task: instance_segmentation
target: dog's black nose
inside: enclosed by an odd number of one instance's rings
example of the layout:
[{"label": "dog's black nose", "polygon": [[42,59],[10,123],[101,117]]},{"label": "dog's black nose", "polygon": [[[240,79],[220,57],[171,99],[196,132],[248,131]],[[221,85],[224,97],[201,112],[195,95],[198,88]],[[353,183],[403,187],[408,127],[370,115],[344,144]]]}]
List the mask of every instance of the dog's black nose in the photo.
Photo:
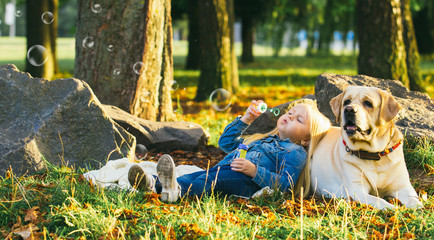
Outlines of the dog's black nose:
[{"label": "dog's black nose", "polygon": [[356,109],[350,106],[346,106],[344,110],[344,113],[354,113],[352,114],[356,113]]}]

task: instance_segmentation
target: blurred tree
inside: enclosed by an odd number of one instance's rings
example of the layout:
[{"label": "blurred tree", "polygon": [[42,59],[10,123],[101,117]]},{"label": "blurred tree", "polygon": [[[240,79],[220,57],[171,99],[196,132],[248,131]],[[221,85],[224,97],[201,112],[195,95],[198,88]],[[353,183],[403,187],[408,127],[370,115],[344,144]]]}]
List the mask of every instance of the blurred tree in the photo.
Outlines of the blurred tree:
[{"label": "blurred tree", "polygon": [[200,35],[201,62],[200,69],[201,71],[195,101],[205,101],[216,88],[224,88],[231,93],[236,92],[238,85],[238,79],[236,59],[234,56],[234,52],[232,44],[233,42],[233,23],[234,17],[230,16],[233,11],[233,0],[200,0],[199,5]]},{"label": "blurred tree", "polygon": [[318,54],[326,56],[330,55],[330,44],[334,41],[333,37],[334,31],[340,31],[343,35],[343,41],[346,45],[346,39],[347,34],[350,30],[354,29],[354,19],[355,21],[354,10],[355,0],[327,0],[325,6],[323,10],[324,12],[323,17],[320,22],[319,33],[318,50]]},{"label": "blurred tree", "polygon": [[129,110],[133,115],[150,120],[166,121],[174,118],[170,91],[173,83],[172,33],[170,0],[136,1],[132,0],[120,1],[111,0],[98,3],[82,0],[78,0],[78,7],[75,68],[74,73],[75,77],[86,81],[92,88],[96,95],[102,103],[115,105],[125,110]]},{"label": "blurred tree", "polygon": [[408,71],[409,85],[409,89],[417,91],[426,91],[424,87],[422,86],[421,81],[421,76],[419,64],[420,57],[419,54],[416,39],[410,7],[410,0],[401,0],[401,7],[403,26],[403,37],[405,45],[406,57],[406,62]]},{"label": "blurred tree", "polygon": [[186,61],[186,65],[185,68],[193,70],[194,69],[199,69],[200,65],[200,47],[199,24],[199,14],[198,9],[199,11],[198,5],[200,0],[188,0],[188,27],[189,31],[188,38],[188,53]]},{"label": "blurred tree", "polygon": [[39,77],[47,79],[51,79],[54,73],[58,72],[58,67],[56,55],[57,22],[58,16],[58,0],[27,0],[26,7],[26,20],[27,30],[26,28],[27,46],[26,72],[28,72],[34,77]]},{"label": "blurred tree", "polygon": [[60,16],[58,20],[58,37],[73,37],[75,33],[75,29],[77,14],[77,1],[75,0],[59,0],[59,16]]},{"label": "blurred tree", "polygon": [[430,54],[434,53],[434,1],[430,0],[413,0],[411,2],[413,13],[413,17],[415,32],[418,48],[420,54]]},{"label": "blurred tree", "polygon": [[[275,0],[271,13],[268,20],[269,24],[266,24],[267,28],[268,36],[265,37],[271,40],[271,45],[273,49],[273,56],[276,57],[279,55],[280,51],[283,46],[283,39],[285,31],[291,26],[291,34],[296,35],[294,34],[302,28],[302,24],[304,16],[306,3],[302,0]],[[290,25],[287,24],[290,23]]]},{"label": "blurred tree", "polygon": [[[406,17],[407,11],[402,12],[402,8],[408,8],[402,5],[408,4],[408,1],[392,0],[356,0],[357,24],[357,28],[359,40],[360,51],[358,59],[358,73],[386,79],[399,79],[407,88],[416,85],[418,80],[411,77],[419,75],[417,67],[418,65],[418,57],[414,54],[415,48],[414,38],[410,36],[413,31],[412,24],[405,22],[411,20],[411,17]],[[408,54],[409,50],[412,54]],[[412,85],[409,81],[413,81]],[[412,73],[410,77],[409,72]]]},{"label": "blurred tree", "polygon": [[242,28],[241,32],[242,40],[242,49],[241,62],[245,63],[254,62],[253,49],[255,31],[255,26],[259,23],[265,21],[266,17],[271,13],[272,7],[274,5],[274,1],[266,0],[235,0],[234,4],[235,10],[235,16],[241,20]]}]

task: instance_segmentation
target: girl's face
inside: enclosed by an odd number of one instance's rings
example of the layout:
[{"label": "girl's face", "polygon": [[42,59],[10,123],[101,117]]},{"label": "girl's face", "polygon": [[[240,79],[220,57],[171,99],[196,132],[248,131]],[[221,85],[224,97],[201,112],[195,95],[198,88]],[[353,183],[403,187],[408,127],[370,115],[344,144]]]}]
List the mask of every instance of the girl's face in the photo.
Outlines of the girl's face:
[{"label": "girl's face", "polygon": [[277,126],[279,137],[283,139],[289,138],[292,142],[300,144],[307,146],[309,143],[309,137],[310,129],[308,111],[307,106],[298,104],[293,107],[286,113],[279,118],[277,122]]}]

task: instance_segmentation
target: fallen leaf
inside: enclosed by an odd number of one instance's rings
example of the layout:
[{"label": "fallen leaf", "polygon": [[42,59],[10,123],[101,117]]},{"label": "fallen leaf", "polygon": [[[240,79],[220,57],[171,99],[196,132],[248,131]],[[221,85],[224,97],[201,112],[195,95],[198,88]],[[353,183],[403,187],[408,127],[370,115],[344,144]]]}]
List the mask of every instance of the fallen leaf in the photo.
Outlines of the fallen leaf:
[{"label": "fallen leaf", "polygon": [[434,167],[428,164],[425,164],[424,166],[426,171],[428,172],[427,175],[427,176],[430,175],[434,175]]},{"label": "fallen leaf", "polygon": [[21,236],[24,239],[30,239],[28,238],[32,235],[33,231],[37,231],[38,229],[39,228],[35,225],[31,223],[30,224],[23,226],[22,226],[18,228],[13,230],[6,238],[7,239],[11,239],[14,234],[17,235]]},{"label": "fallen leaf", "polygon": [[40,207],[36,206],[30,209],[26,210],[26,215],[24,219],[24,221],[28,222],[35,223],[41,220],[40,218],[41,216],[41,212],[40,214],[39,208]]}]

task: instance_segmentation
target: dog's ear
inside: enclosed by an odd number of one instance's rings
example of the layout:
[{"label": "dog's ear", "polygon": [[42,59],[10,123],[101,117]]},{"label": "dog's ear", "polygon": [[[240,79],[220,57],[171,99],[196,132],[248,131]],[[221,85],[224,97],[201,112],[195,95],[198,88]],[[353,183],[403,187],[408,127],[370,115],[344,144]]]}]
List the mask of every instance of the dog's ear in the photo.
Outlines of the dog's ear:
[{"label": "dog's ear", "polygon": [[397,115],[401,109],[401,108],[400,104],[396,101],[394,97],[386,91],[382,90],[378,90],[381,97],[381,101],[379,117],[380,120],[385,120],[383,121],[388,122],[394,119]]},{"label": "dog's ear", "polygon": [[342,99],[344,95],[344,92],[342,92],[342,93],[338,95],[330,100],[330,105],[333,112],[335,116],[337,124],[338,123],[340,122],[340,116],[342,104]]}]

